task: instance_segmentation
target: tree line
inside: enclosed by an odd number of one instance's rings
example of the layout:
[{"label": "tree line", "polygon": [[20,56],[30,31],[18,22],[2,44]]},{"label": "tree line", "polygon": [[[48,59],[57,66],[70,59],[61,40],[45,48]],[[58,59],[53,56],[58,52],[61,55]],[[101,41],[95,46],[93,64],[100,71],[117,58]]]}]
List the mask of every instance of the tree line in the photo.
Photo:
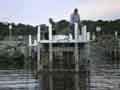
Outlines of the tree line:
[{"label": "tree line", "polygon": [[[102,31],[102,32],[107,33],[112,33],[116,31],[118,31],[120,34],[120,19],[116,19],[118,20],[108,21],[99,20],[97,21],[88,20],[84,20],[81,22],[83,25],[87,25],[87,30],[90,32],[96,32],[96,26],[100,26]],[[21,23],[16,25],[15,23],[11,23],[12,27],[12,35],[30,35],[28,34],[36,35],[37,33],[37,26],[28,25],[22,24]],[[65,20],[61,20],[57,22],[56,23],[56,27],[57,25],[56,32],[58,34],[65,34],[69,32],[69,24],[71,24],[67,21]],[[1,36],[5,36],[9,35],[9,28],[8,28],[10,23],[6,24],[5,24],[2,22],[0,22],[0,36],[3,37]],[[48,29],[48,26],[44,24],[42,25],[41,26],[42,30]]]}]

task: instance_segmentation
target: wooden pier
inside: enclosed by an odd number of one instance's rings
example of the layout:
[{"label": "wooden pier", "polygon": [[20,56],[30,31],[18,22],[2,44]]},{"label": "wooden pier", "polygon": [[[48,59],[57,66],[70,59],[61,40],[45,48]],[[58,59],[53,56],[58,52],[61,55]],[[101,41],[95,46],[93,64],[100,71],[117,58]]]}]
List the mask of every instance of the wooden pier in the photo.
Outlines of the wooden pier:
[{"label": "wooden pier", "polygon": [[[78,24],[75,24],[75,30],[74,34],[75,38],[73,39],[68,39],[70,38],[65,39],[61,39],[57,40],[53,39],[52,33],[52,29],[50,25],[49,28],[49,40],[41,40],[41,34],[40,27],[38,27],[38,30],[37,39],[35,43],[32,43],[31,34],[29,37],[29,52],[30,50],[29,55],[30,54],[32,50],[31,50],[33,47],[37,48],[37,68],[36,72],[37,74],[44,73],[67,73],[65,72],[70,73],[78,73],[82,72],[83,67],[81,70],[80,65],[80,50],[79,45],[81,44],[85,44],[89,42],[91,40],[87,40],[87,38],[86,34],[84,34],[83,39],[80,40],[78,37],[79,36],[78,31]],[[76,74],[75,77],[75,84],[76,90],[80,90],[79,83],[79,74]],[[53,83],[52,78],[54,77],[50,76],[52,77],[49,77],[50,89],[48,90],[53,90]],[[41,62],[46,60],[47,63],[48,61],[47,65],[43,66],[45,65]],[[46,55],[44,52],[45,47],[43,46],[46,46],[47,50]],[[86,31],[86,27],[82,27],[83,31]],[[43,59],[46,57],[48,59]],[[63,45],[62,47],[60,46]],[[57,43],[57,47],[56,45]],[[72,43],[72,47],[71,45]],[[84,69],[83,71],[85,71]]]}]

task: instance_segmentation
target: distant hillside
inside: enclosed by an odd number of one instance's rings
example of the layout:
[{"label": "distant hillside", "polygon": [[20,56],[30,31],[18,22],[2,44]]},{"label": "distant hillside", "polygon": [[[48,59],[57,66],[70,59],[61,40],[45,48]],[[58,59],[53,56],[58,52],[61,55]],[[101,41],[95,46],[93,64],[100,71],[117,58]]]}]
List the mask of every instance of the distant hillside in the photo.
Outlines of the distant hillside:
[{"label": "distant hillside", "polygon": [[[84,20],[83,19],[82,24],[87,25],[88,31],[91,32],[96,32],[96,26],[101,26],[102,30],[102,32],[109,33],[113,33],[114,31],[118,31],[120,34],[120,19],[112,21],[107,21],[97,20],[99,21]],[[13,23],[12,24],[13,28],[12,29],[12,34],[15,35],[27,35],[29,34],[36,35],[37,31],[37,26],[34,26],[22,24],[17,24],[17,25]],[[69,32],[69,22],[65,20],[62,20],[56,23],[57,28],[56,29],[56,34],[65,34]],[[4,36],[5,36],[9,35],[9,30],[8,28],[9,24],[10,23],[6,24],[2,22],[0,22],[0,38]],[[44,29],[42,30],[46,29],[47,26],[45,26],[41,28]]]},{"label": "distant hillside", "polygon": [[120,34],[120,19],[112,21],[104,21],[100,20],[96,21],[88,21],[90,20],[86,21],[84,20],[82,23],[87,25],[88,29],[88,31],[93,32],[97,31],[96,30],[96,26],[100,26],[102,30],[102,32],[108,33],[112,33],[116,31],[118,31]]},{"label": "distant hillside", "polygon": [[[82,26],[83,25],[87,25],[87,31],[92,32],[96,32],[96,27],[99,26],[101,27],[102,31],[100,32],[108,33],[112,33],[116,31],[118,31],[120,34],[120,19],[112,21],[104,21],[100,20],[96,21],[86,20],[81,21]],[[65,20],[62,20],[56,23],[57,25],[56,31],[58,35],[60,32],[60,34],[64,34],[69,33],[69,28],[70,30],[69,26],[69,22]]]},{"label": "distant hillside", "polygon": [[[36,34],[36,27],[34,27],[30,25],[20,24],[22,23],[15,25],[17,24],[12,23],[11,26],[12,24],[12,34],[14,35],[18,35],[31,34],[29,33],[33,34]],[[9,26],[10,24],[9,23],[7,24],[0,22],[0,35],[8,35],[9,33]]]}]

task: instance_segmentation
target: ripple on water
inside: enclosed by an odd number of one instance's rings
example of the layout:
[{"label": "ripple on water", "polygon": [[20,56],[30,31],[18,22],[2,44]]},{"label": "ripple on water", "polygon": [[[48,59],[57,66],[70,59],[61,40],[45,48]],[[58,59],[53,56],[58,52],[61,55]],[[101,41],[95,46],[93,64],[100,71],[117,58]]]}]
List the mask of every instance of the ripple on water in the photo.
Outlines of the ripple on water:
[{"label": "ripple on water", "polygon": [[34,79],[33,75],[31,74],[33,73],[22,71],[24,70],[0,70],[0,90],[28,90],[26,89],[31,90],[38,90],[35,88],[38,88],[39,84],[38,80]]}]

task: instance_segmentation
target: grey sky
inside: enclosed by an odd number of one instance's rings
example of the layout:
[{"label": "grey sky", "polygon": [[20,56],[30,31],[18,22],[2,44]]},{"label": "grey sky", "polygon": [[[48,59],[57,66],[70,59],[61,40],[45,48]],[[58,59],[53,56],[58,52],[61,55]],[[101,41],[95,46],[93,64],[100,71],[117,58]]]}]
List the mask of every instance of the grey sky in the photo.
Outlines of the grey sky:
[{"label": "grey sky", "polygon": [[0,4],[0,21],[7,22],[7,21],[12,22],[18,23],[20,22],[22,23],[35,25],[44,23],[48,23],[48,18],[51,17],[56,21],[63,19],[69,20],[69,17],[73,10],[73,9],[77,7],[79,10],[80,16],[82,20],[87,19],[95,20],[102,19],[109,20],[114,19],[118,19],[120,15],[120,0],[2,0]]}]

